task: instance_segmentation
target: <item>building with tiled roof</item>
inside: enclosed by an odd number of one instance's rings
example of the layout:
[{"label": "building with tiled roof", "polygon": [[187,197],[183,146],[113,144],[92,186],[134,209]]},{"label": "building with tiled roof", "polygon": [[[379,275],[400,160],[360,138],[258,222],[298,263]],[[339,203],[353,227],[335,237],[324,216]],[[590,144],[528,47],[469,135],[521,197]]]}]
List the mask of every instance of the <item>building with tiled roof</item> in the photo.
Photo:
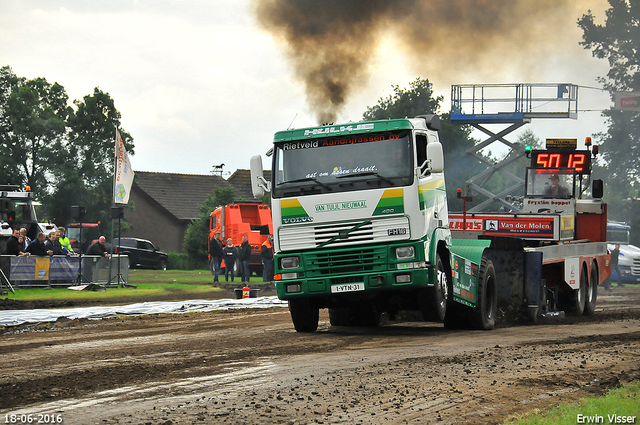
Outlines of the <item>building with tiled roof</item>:
[{"label": "building with tiled roof", "polygon": [[125,208],[125,216],[130,228],[122,233],[122,237],[136,237],[150,240],[166,252],[181,252],[185,233],[189,224],[201,214],[197,207],[203,205],[209,195],[214,194],[216,187],[224,188],[232,186],[236,193],[236,199],[254,200],[252,195],[249,170],[237,170],[226,180],[217,175],[202,175],[135,171],[135,178],[130,197],[135,208]]}]

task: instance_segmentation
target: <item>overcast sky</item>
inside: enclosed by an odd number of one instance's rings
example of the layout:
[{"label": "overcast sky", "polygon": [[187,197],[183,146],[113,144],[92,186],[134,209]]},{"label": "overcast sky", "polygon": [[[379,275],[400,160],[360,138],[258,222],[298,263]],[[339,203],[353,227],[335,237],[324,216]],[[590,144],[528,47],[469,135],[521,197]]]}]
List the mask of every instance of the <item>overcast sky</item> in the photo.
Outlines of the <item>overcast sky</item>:
[{"label": "overcast sky", "polygon": [[[275,132],[291,126],[298,128],[317,125],[315,116],[306,102],[305,88],[295,77],[294,67],[287,61],[282,43],[264,30],[253,11],[253,0],[81,0],[71,1],[31,0],[0,0],[0,66],[9,65],[16,75],[30,79],[40,77],[64,86],[71,100],[91,94],[95,86],[110,94],[122,116],[122,127],[134,137],[135,154],[131,159],[134,170],[199,174],[208,174],[214,165],[224,163],[226,172],[249,167],[250,156],[268,151]],[[365,52],[368,76],[338,112],[339,122],[358,121],[367,107],[392,93],[391,84],[406,88],[417,76],[431,80],[437,94],[444,96],[443,108],[449,109],[451,84],[494,83],[571,83],[588,87],[597,87],[596,77],[605,75],[608,69],[606,61],[593,58],[590,52],[578,45],[582,34],[575,21],[590,8],[601,23],[608,4],[604,0],[580,0],[572,9],[529,31],[532,42],[526,44],[524,53],[536,62],[512,60],[491,50],[491,66],[461,68],[464,58],[433,60],[399,48],[394,34],[381,32],[373,51]],[[578,120],[535,120],[528,126],[543,140],[547,137],[571,137],[581,139],[605,128],[599,111],[612,106],[607,93],[580,87],[578,109],[595,111],[580,112]],[[447,38],[438,42],[447,45]]]}]

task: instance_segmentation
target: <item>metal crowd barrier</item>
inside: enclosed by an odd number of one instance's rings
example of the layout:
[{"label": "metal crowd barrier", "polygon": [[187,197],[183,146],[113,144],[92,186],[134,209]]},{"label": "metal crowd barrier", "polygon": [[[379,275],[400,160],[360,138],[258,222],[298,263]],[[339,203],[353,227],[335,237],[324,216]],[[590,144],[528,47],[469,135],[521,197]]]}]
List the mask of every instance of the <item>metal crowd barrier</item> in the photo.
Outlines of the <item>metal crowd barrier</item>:
[{"label": "metal crowd barrier", "polygon": [[[26,256],[13,256],[1,255],[0,260],[0,267],[13,287],[21,288],[36,287],[71,286],[89,283],[105,284],[109,283],[116,284],[123,281],[128,283],[129,260],[128,256],[111,255],[109,259],[99,256],[55,256],[50,257]],[[80,259],[82,259],[82,266],[80,269]],[[120,275],[120,281],[118,277],[118,271]],[[118,268],[118,259],[120,263]]]}]

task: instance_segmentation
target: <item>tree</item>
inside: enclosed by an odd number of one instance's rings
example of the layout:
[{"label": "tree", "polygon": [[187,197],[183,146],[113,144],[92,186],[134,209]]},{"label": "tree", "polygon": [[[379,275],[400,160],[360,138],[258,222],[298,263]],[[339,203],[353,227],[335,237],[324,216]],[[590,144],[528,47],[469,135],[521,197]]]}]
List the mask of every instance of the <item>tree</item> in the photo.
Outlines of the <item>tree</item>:
[{"label": "tree", "polygon": [[[596,24],[590,10],[578,20],[578,25],[583,31],[583,41],[579,43],[592,51],[593,56],[608,60],[610,68],[606,76],[598,79],[604,88],[612,92],[619,91],[640,91],[640,2],[636,0],[609,0],[610,7],[606,12],[606,22],[602,25]],[[600,146],[601,158],[594,168],[594,177],[605,179],[605,199],[609,204],[610,217],[614,219],[630,221],[637,216],[636,206],[624,199],[637,198],[640,186],[640,112],[609,109],[602,114],[607,118],[608,130],[594,136]],[[632,231],[636,240],[640,240],[640,228],[636,226]]]},{"label": "tree", "polygon": [[6,171],[5,178],[13,180],[4,182],[31,186],[33,192],[36,197],[41,197],[49,193],[53,186],[48,174],[57,149],[64,144],[64,138],[66,134],[66,121],[72,109],[68,106],[68,97],[63,87],[57,83],[49,84],[43,77],[30,80],[17,77],[9,67],[0,68],[0,152],[1,164]]},{"label": "tree", "polygon": [[[60,225],[69,223],[72,205],[83,205],[87,211],[86,221],[100,221],[105,224],[105,234],[110,230],[110,208],[113,198],[112,189],[115,149],[115,129],[121,117],[109,95],[95,88],[94,93],[74,102],[75,108],[71,107],[64,87],[56,83],[50,85],[43,77],[30,80],[15,75],[9,66],[0,68],[0,165],[3,170],[2,184],[11,183],[31,187],[37,200],[43,203],[40,212]],[[119,129],[128,152],[133,155],[133,139],[126,131]]]},{"label": "tree", "polygon": [[198,267],[208,262],[209,223],[209,219],[210,215],[217,207],[231,203],[235,198],[235,190],[231,186],[224,188],[217,187],[213,195],[209,195],[203,205],[197,206],[201,213],[199,217],[190,223],[185,234],[183,245],[183,252],[188,255],[193,267]]},{"label": "tree", "polygon": [[[445,159],[445,164],[450,164],[446,171],[446,183],[449,208],[452,211],[462,210],[462,201],[457,198],[456,194],[457,188],[463,188],[467,179],[480,172],[484,169],[477,160],[466,154],[466,150],[474,146],[476,141],[469,136],[473,129],[467,125],[456,125],[451,122],[449,113],[440,114],[442,128],[438,134],[442,143]],[[363,115],[363,120],[375,120],[395,118],[414,117],[421,114],[438,113],[444,97],[440,96],[434,98],[432,86],[428,79],[418,78],[409,84],[409,89],[401,89],[398,85],[392,86],[395,93],[384,99],[380,98],[377,105],[367,108]]]}]

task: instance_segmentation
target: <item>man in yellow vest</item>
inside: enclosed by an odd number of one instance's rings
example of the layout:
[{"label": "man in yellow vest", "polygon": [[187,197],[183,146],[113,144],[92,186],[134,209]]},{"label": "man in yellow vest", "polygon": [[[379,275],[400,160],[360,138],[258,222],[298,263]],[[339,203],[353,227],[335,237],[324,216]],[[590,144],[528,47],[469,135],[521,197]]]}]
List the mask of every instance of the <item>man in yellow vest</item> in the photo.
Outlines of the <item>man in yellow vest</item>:
[{"label": "man in yellow vest", "polygon": [[71,245],[70,241],[68,237],[66,237],[65,230],[67,230],[63,227],[58,227],[57,229],[60,233],[60,237],[58,240],[63,249],[66,249],[67,253],[74,254],[74,251]]}]

